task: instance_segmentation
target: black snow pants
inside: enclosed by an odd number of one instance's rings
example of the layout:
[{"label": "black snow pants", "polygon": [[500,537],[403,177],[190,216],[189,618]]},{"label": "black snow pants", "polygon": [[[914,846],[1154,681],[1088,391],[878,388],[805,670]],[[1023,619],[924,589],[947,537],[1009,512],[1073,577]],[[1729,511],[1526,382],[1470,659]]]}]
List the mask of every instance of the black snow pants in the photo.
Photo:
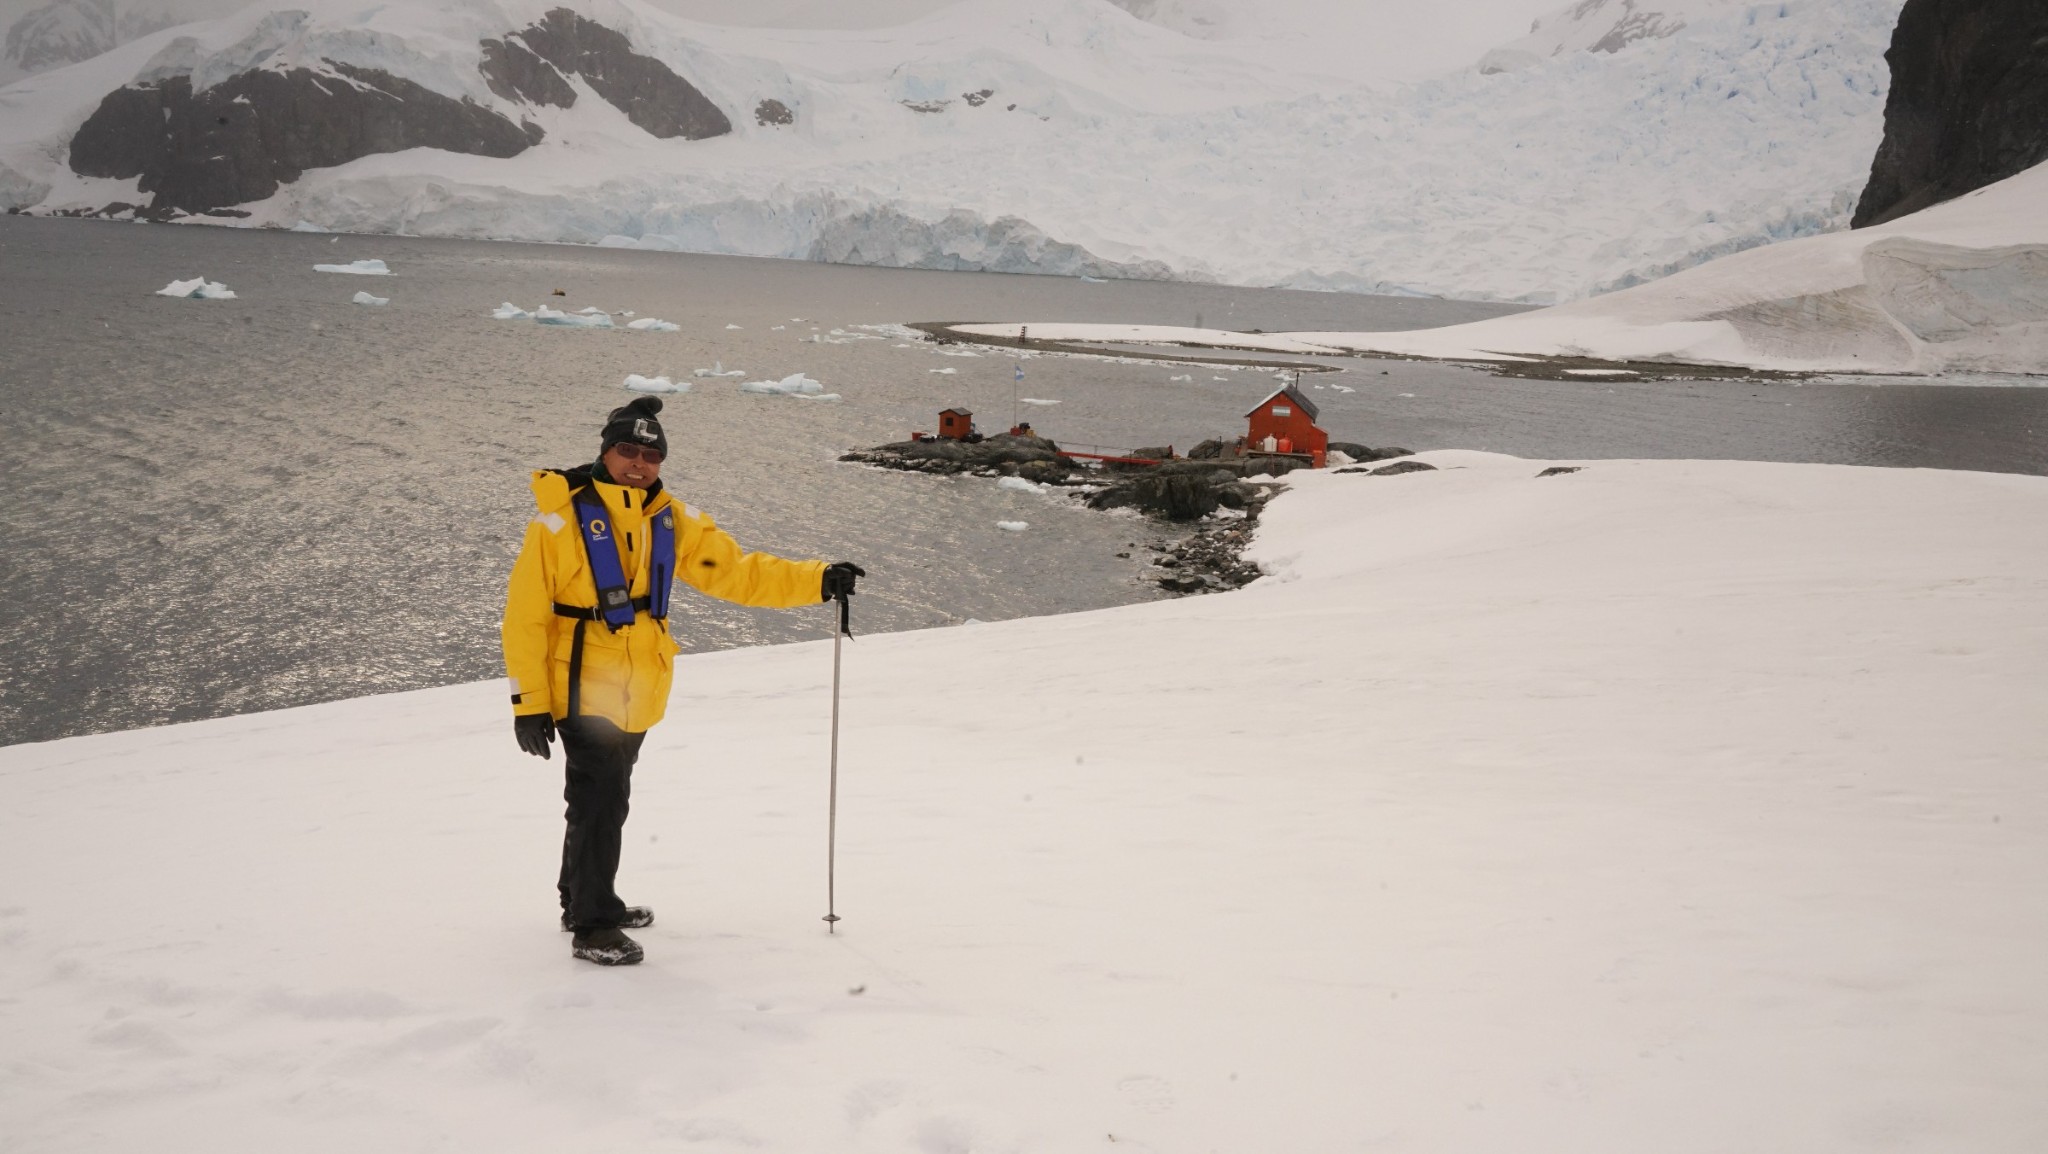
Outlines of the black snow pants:
[{"label": "black snow pants", "polygon": [[645,734],[628,733],[602,718],[580,717],[563,720],[558,727],[566,760],[566,829],[559,886],[562,907],[576,930],[618,927],[626,907],[614,890],[620,862],[623,826],[628,816],[631,772]]}]

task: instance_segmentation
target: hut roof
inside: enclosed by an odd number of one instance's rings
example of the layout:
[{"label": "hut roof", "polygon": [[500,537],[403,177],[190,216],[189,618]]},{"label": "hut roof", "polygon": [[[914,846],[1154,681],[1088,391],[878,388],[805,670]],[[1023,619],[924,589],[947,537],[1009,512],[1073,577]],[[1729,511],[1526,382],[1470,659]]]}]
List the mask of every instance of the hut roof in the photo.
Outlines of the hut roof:
[{"label": "hut roof", "polygon": [[1275,399],[1285,395],[1313,421],[1319,417],[1319,412],[1316,406],[1290,384],[1264,398],[1244,414],[1248,418]]}]

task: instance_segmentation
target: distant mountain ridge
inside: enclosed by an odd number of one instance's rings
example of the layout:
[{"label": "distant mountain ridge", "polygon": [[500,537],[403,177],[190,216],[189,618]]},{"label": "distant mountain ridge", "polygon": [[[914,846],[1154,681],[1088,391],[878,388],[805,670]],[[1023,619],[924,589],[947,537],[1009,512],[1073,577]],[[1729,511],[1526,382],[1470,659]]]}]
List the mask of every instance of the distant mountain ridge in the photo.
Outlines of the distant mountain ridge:
[{"label": "distant mountain ridge", "polygon": [[29,212],[236,220],[256,226],[594,243],[918,267],[1187,279],[1547,302],[1642,282],[1730,251],[1845,226],[1882,131],[1883,53],[1900,0],[1699,9],[1680,35],[1639,39],[1620,52],[1571,52],[1491,76],[1469,69],[1396,89],[1350,88],[1280,69],[1142,20],[1107,0],[968,0],[907,27],[855,33],[733,28],[685,22],[636,0],[451,0],[434,6],[303,0],[159,32],[94,59],[0,89],[0,208]]}]

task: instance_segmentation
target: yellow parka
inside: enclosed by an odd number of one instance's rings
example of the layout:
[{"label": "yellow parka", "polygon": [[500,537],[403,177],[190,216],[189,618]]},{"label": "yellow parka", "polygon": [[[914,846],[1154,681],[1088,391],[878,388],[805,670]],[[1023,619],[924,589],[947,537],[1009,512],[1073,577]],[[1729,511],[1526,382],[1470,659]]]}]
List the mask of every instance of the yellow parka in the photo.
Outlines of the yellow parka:
[{"label": "yellow parka", "polygon": [[[531,485],[538,511],[529,525],[512,573],[502,627],[503,646],[515,714],[566,715],[569,701],[569,670],[576,620],[556,614],[553,606],[595,607],[597,596],[572,501],[572,484],[588,483],[607,508],[634,598],[647,597],[652,546],[649,522],[665,510],[675,509],[676,577],[703,593],[745,605],[776,608],[820,604],[823,561],[793,561],[744,550],[701,511],[673,501],[658,485],[645,491],[591,479],[586,469],[535,472]],[[579,708],[583,716],[602,717],[629,732],[644,732],[664,717],[677,646],[665,622],[640,612],[632,624],[613,632],[600,620],[585,625]]]}]

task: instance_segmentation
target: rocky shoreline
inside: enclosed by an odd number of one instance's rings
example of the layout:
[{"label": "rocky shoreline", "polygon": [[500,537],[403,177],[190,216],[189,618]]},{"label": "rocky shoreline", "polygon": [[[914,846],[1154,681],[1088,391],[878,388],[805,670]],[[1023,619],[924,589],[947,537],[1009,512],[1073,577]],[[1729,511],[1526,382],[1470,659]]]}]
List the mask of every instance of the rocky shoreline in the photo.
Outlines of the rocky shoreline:
[{"label": "rocky shoreline", "polygon": [[[1243,587],[1262,575],[1257,566],[1242,559],[1264,505],[1285,487],[1279,478],[1307,463],[1287,457],[1229,457],[1222,442],[1203,442],[1183,458],[1168,459],[1166,448],[1133,449],[1133,458],[1160,458],[1160,464],[1106,463],[1095,469],[1062,454],[1056,442],[1033,435],[998,434],[973,442],[946,439],[896,442],[843,454],[838,460],[881,468],[943,476],[963,474],[993,479],[1018,478],[1040,488],[1066,490],[1071,498],[1101,512],[1128,509],[1162,524],[1193,528],[1177,542],[1152,544],[1158,573],[1147,579],[1175,595],[1216,592]],[[1356,461],[1374,462],[1409,456],[1410,450],[1336,442],[1330,448]]]}]

